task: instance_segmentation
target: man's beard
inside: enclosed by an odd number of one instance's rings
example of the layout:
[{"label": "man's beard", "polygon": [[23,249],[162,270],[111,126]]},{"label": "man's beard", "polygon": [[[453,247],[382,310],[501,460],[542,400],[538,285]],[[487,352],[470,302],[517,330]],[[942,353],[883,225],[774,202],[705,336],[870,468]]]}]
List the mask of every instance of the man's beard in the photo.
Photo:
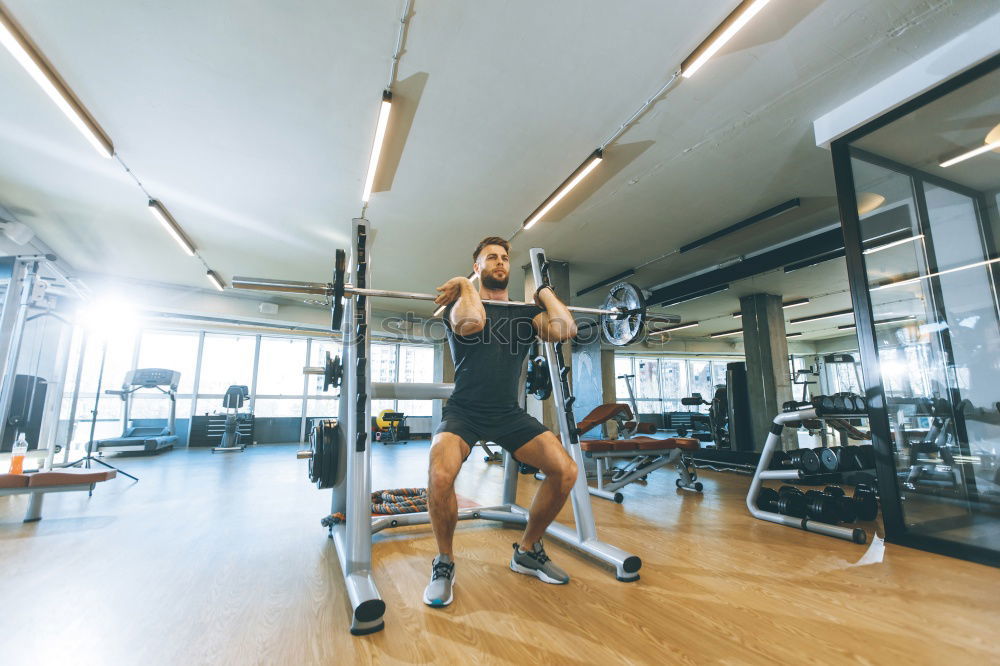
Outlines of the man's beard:
[{"label": "man's beard", "polygon": [[509,277],[509,273],[507,273],[503,279],[498,279],[493,277],[493,273],[489,273],[481,275],[482,286],[487,289],[494,290],[502,290],[507,288]]}]

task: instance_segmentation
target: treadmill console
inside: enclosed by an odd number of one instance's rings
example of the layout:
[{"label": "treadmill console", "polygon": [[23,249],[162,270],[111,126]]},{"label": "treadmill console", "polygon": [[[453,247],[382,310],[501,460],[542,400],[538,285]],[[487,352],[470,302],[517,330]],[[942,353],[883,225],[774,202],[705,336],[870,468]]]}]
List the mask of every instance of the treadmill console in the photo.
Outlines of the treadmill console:
[{"label": "treadmill console", "polygon": [[180,373],[172,370],[159,368],[144,368],[134,370],[127,375],[124,383],[126,387],[135,386],[146,388],[153,388],[159,386],[169,386],[171,391],[176,391],[179,383]]}]

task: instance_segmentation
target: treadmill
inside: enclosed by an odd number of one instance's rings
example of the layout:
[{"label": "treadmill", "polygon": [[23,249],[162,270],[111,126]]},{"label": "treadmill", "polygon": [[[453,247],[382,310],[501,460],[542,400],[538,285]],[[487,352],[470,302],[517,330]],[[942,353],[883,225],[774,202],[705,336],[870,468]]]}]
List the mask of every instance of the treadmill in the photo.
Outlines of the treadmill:
[{"label": "treadmill", "polygon": [[[119,396],[124,403],[122,414],[122,433],[120,437],[100,440],[95,442],[95,449],[101,454],[105,453],[134,452],[153,454],[172,448],[179,438],[175,435],[176,393],[181,373],[172,370],[159,368],[144,368],[127,372],[120,390],[107,390],[106,393]],[[155,389],[166,395],[170,401],[170,410],[166,427],[135,426],[130,424],[130,414],[133,394],[142,389]]]}]

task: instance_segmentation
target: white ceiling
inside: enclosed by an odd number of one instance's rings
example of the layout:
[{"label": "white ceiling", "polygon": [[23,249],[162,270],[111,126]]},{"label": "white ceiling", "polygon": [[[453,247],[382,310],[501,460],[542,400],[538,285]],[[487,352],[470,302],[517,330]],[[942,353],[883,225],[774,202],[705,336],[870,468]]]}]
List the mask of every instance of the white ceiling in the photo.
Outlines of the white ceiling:
[{"label": "white ceiling", "polygon": [[[234,274],[328,281],[335,248],[349,245],[350,219],[360,213],[360,193],[382,89],[386,83],[403,2],[182,2],[2,0],[109,135],[122,159],[188,232],[209,265],[229,281]],[[378,233],[373,263],[379,288],[430,291],[451,275],[468,272],[472,247],[485,235],[511,235],[534,208],[654,90],[736,4],[736,0],[591,2],[570,1],[415,2],[395,93],[390,135],[368,215]],[[573,290],[671,252],[681,245],[793,197],[803,198],[803,207],[692,252],[651,263],[632,279],[646,288],[836,221],[829,154],[813,145],[812,120],[997,11],[994,3],[968,0],[773,0],[754,21],[689,81],[685,79],[606,152],[606,160],[546,221],[515,238],[516,263],[531,245],[547,247],[550,257],[571,261]],[[146,211],[145,196],[118,163],[100,158],[6,52],[0,57],[0,203],[81,272],[205,288],[202,263],[183,254]],[[782,279],[789,297],[810,294]]]}]

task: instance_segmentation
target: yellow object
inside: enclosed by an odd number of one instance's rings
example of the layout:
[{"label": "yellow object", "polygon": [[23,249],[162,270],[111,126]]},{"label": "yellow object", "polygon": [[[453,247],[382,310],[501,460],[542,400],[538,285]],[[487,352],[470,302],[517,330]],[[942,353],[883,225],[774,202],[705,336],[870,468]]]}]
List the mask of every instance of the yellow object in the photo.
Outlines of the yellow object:
[{"label": "yellow object", "polygon": [[380,429],[387,429],[391,424],[384,418],[387,413],[394,412],[390,409],[383,409],[376,418],[376,423]]}]

